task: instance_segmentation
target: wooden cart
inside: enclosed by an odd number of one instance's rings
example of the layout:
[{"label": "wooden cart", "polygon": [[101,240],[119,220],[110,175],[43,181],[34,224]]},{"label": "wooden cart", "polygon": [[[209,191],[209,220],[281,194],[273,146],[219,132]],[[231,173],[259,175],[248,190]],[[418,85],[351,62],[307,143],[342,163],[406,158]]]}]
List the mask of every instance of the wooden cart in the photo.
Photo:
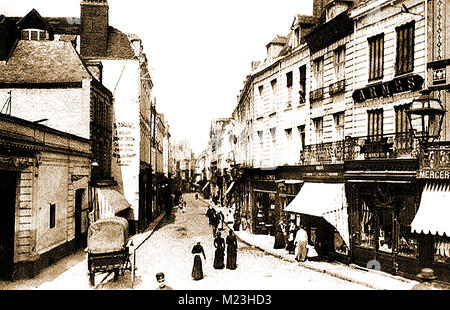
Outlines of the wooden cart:
[{"label": "wooden cart", "polygon": [[120,272],[124,274],[125,270],[129,270],[131,273],[132,286],[134,283],[135,261],[133,248],[130,247],[128,237],[128,223],[126,219],[119,217],[99,220],[91,224],[88,229],[87,246],[88,265],[89,277],[89,282],[91,286],[95,286],[95,273],[103,273],[114,272],[114,280],[117,280]]}]

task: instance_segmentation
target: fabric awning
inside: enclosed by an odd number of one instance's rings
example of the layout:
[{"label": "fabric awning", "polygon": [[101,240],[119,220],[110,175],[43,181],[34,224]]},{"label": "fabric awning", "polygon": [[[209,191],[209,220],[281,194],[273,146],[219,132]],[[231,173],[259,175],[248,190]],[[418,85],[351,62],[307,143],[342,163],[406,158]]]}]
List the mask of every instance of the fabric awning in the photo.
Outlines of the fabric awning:
[{"label": "fabric awning", "polygon": [[283,211],[305,214],[324,218],[328,222],[335,227],[348,247],[350,248],[348,222],[347,203],[345,193],[345,187],[344,183],[315,183],[305,182],[299,192],[287,207]]},{"label": "fabric awning", "polygon": [[235,182],[233,181],[229,186],[225,193],[226,196],[229,192],[230,192],[233,187]]},{"label": "fabric awning", "polygon": [[443,184],[436,182],[430,182],[425,185],[423,190],[419,207],[414,219],[411,224],[411,232],[420,233],[436,235],[436,234],[442,236],[445,234],[450,237],[450,184]]},{"label": "fabric awning", "polygon": [[202,191],[204,191],[209,184],[210,182],[209,181],[203,186]]},{"label": "fabric awning", "polygon": [[124,196],[116,190],[111,188],[98,188],[97,194],[98,198],[99,209],[101,214],[101,218],[104,218],[116,215],[118,213],[132,206]]}]

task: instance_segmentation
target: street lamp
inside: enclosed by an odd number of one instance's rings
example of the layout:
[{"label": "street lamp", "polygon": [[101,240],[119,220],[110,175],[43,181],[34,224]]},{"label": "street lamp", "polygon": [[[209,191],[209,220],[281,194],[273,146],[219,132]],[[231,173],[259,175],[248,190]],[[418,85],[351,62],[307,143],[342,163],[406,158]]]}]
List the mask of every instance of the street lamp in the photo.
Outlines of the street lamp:
[{"label": "street lamp", "polygon": [[412,101],[410,108],[407,113],[410,124],[410,128],[412,128],[413,134],[426,149],[427,144],[430,143],[439,138],[444,116],[446,111],[443,107],[441,101],[437,98],[431,96],[431,90],[423,90],[420,96]]}]

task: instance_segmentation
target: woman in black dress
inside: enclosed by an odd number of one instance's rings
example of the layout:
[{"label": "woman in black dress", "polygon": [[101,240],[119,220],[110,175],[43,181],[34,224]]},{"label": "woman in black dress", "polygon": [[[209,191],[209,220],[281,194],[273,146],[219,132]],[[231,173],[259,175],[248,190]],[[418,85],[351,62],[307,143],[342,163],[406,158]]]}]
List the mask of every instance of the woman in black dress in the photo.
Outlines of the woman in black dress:
[{"label": "woman in black dress", "polygon": [[237,239],[235,235],[231,229],[230,228],[229,233],[230,234],[226,237],[227,251],[227,264],[226,268],[232,270],[236,269],[237,251]]},{"label": "woman in black dress", "polygon": [[218,232],[216,237],[214,240],[214,247],[216,248],[213,266],[216,269],[222,269],[226,266],[224,266],[225,246],[225,242],[223,238],[222,239],[221,234],[222,233]]},{"label": "woman in black dress", "polygon": [[283,221],[279,221],[279,222],[275,229],[275,240],[273,248],[276,249],[284,249],[286,245],[285,244],[285,230]]},{"label": "woman in black dress", "polygon": [[206,260],[206,258],[203,247],[200,244],[201,240],[202,239],[198,238],[196,240],[197,244],[192,248],[192,254],[195,254],[194,258],[194,262],[192,272],[192,278],[195,280],[199,280],[203,278],[202,262],[200,254],[203,254],[204,259]]}]

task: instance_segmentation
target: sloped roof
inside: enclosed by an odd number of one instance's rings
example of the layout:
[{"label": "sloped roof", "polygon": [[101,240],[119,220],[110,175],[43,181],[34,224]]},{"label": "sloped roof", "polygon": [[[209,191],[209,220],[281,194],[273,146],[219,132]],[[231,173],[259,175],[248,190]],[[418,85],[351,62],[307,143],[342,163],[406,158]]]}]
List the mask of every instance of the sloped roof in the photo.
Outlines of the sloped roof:
[{"label": "sloped roof", "polygon": [[107,57],[117,59],[127,59],[134,58],[135,54],[130,41],[127,34],[124,33],[115,28],[110,26],[108,29],[108,46]]},{"label": "sloped roof", "polygon": [[284,36],[277,35],[276,37],[269,42],[266,46],[267,47],[269,45],[274,44],[283,45],[287,43],[288,42],[288,38]]},{"label": "sloped roof", "polygon": [[90,74],[83,64],[70,42],[56,41],[37,41],[19,40],[17,45],[8,61],[0,63],[0,83],[16,84],[17,83],[71,83],[80,82],[84,79],[91,78]]}]

